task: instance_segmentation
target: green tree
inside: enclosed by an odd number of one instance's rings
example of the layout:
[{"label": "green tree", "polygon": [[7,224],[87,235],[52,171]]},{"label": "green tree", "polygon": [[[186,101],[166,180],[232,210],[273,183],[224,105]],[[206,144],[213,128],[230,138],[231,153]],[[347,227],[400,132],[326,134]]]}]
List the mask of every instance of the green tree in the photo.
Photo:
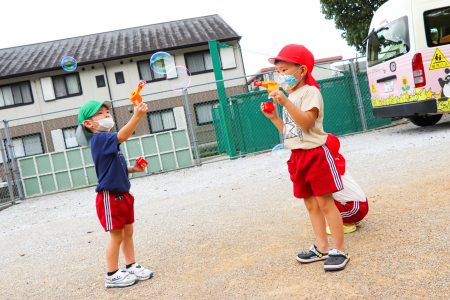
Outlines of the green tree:
[{"label": "green tree", "polygon": [[326,19],[331,19],[335,21],[335,25],[337,29],[343,30],[342,37],[346,40],[348,45],[356,47],[357,51],[364,54],[366,50],[362,42],[367,37],[371,20],[375,11],[388,0],[355,0],[351,1],[347,0],[320,0],[321,6],[321,11],[325,16]]}]

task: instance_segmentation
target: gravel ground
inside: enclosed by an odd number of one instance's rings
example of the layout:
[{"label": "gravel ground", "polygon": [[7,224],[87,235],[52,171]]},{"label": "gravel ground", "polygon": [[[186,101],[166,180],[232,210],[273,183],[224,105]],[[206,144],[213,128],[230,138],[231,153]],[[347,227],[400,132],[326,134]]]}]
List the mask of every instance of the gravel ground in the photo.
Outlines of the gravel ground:
[{"label": "gravel ground", "polygon": [[304,205],[293,198],[285,164],[269,153],[213,163],[200,167],[132,180],[132,191],[136,198],[135,242],[138,261],[156,272],[155,278],[125,289],[106,290],[103,285],[104,250],[108,235],[101,230],[95,212],[93,187],[85,189],[30,199],[0,212],[0,248],[2,267],[0,278],[0,299],[140,299],[144,298],[167,299],[352,299],[360,298],[383,299],[448,299],[450,294],[449,249],[450,186],[449,182],[450,148],[450,117],[431,128],[419,128],[404,122],[396,126],[341,138],[342,152],[347,159],[349,169],[365,190],[369,198],[370,210],[361,229],[345,238],[352,259],[344,272],[325,274],[321,263],[300,266],[295,260],[296,253],[311,243],[313,235]]}]

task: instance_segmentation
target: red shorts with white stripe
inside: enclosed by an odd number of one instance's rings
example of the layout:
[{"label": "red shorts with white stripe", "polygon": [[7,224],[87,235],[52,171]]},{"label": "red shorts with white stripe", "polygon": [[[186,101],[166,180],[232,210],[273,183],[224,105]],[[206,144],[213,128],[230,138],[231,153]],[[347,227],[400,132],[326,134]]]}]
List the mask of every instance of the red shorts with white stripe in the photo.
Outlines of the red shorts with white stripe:
[{"label": "red shorts with white stripe", "polygon": [[343,189],[342,181],[336,167],[335,162],[327,146],[324,145],[319,147],[311,149],[296,149],[292,150],[291,157],[287,163],[291,179],[293,183],[294,196],[298,198],[307,198],[311,196],[319,196],[335,192]]},{"label": "red shorts with white stripe", "polygon": [[357,201],[348,202],[344,205],[340,202],[334,200],[336,206],[340,212],[344,223],[353,223],[361,221],[367,214],[369,209],[368,205],[368,201],[367,198],[365,202],[361,202]]},{"label": "red shorts with white stripe", "polygon": [[122,193],[107,191],[101,191],[97,193],[96,201],[96,205],[97,213],[99,220],[105,231],[123,229],[126,224],[134,224],[134,198],[129,192]]}]

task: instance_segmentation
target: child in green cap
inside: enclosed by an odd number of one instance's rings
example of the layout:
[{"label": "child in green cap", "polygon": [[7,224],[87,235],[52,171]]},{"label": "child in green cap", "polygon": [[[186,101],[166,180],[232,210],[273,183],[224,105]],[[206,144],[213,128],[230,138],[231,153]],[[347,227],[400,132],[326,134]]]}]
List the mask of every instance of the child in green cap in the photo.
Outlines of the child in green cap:
[{"label": "child in green cap", "polygon": [[[77,140],[79,144],[90,146],[98,181],[96,203],[97,214],[100,222],[106,232],[109,232],[110,238],[106,248],[106,258],[107,272],[105,276],[105,284],[106,288],[124,287],[132,285],[138,281],[153,278],[153,272],[145,268],[136,262],[134,250],[133,232],[134,214],[134,198],[129,192],[130,188],[129,173],[142,172],[145,168],[136,164],[132,167],[127,167],[126,161],[120,150],[119,145],[130,137],[136,129],[140,121],[148,111],[147,104],[141,103],[135,106],[133,115],[126,125],[117,132],[109,132],[114,126],[114,121],[110,113],[110,102],[91,100],[84,104],[79,111],[78,117]],[[127,267],[123,270],[118,268],[119,251],[121,246]]]}]

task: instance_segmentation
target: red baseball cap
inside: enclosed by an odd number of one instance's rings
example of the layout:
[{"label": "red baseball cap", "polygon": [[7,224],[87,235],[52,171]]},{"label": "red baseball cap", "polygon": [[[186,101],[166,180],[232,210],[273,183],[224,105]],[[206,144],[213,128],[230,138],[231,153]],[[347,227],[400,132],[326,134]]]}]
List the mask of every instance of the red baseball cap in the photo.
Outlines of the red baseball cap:
[{"label": "red baseball cap", "polygon": [[275,61],[279,60],[306,66],[307,68],[308,75],[306,79],[306,84],[316,86],[319,90],[320,88],[316,81],[311,74],[314,67],[314,56],[305,46],[301,45],[294,44],[290,44],[283,47],[277,56],[269,59],[270,64],[275,64]]}]

